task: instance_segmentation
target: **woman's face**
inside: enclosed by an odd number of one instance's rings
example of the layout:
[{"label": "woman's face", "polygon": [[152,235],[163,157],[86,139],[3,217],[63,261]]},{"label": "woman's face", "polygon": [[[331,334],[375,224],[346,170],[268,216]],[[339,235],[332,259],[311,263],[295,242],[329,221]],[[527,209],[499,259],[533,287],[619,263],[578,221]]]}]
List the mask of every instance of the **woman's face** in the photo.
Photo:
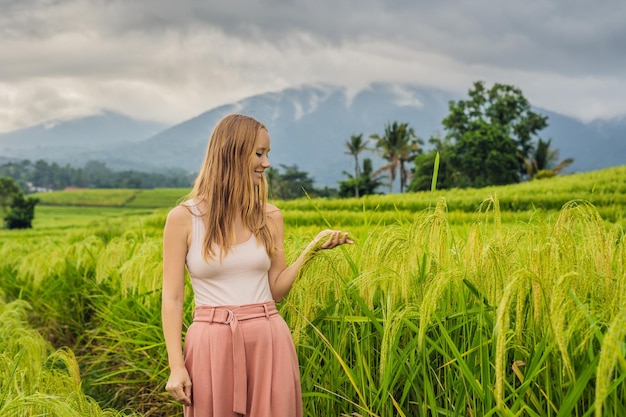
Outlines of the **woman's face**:
[{"label": "woman's face", "polygon": [[270,150],[270,140],[269,135],[266,129],[260,129],[256,137],[254,153],[255,153],[252,158],[251,169],[252,180],[255,185],[259,185],[263,176],[265,170],[271,166],[268,159],[268,154]]}]

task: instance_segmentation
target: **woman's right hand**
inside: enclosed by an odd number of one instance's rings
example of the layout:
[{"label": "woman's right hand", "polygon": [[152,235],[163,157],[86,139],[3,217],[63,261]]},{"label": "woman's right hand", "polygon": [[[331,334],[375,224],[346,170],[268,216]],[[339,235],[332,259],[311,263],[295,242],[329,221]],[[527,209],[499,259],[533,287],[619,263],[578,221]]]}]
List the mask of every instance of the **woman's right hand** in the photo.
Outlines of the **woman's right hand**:
[{"label": "woman's right hand", "polygon": [[[317,247],[320,249],[331,249],[344,244],[350,244],[355,243],[349,237],[348,233],[340,230],[333,230],[327,229],[318,233],[318,234],[309,245],[311,247]],[[328,239],[325,242],[318,246],[321,241],[326,238]]]},{"label": "woman's right hand", "polygon": [[180,402],[187,406],[191,405],[191,388],[192,384],[186,367],[181,369],[176,369],[172,370],[168,381],[166,385],[166,391],[170,393],[175,400]]}]

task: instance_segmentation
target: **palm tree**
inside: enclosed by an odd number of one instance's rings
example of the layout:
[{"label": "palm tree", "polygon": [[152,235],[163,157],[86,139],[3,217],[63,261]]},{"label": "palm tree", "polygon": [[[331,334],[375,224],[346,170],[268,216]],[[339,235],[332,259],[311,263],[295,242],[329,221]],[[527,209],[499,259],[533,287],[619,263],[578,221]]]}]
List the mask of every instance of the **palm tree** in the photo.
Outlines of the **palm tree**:
[{"label": "palm tree", "polygon": [[416,139],[409,142],[402,146],[398,151],[399,168],[400,176],[400,192],[402,193],[406,187],[411,176],[411,170],[405,166],[408,161],[413,161],[417,154],[421,153],[421,149],[419,145],[419,140],[416,136]]},{"label": "palm tree", "polygon": [[[355,165],[355,173],[354,178],[356,179],[360,178],[359,166],[359,162],[358,157],[361,152],[368,149],[367,147],[369,140],[363,140],[363,133],[356,135],[352,135],[350,139],[345,143],[348,150],[346,154],[352,155],[354,157]],[[355,180],[355,197],[359,198],[359,189],[358,184]]]},{"label": "palm tree", "polygon": [[394,183],[397,175],[397,171],[400,170],[400,192],[403,192],[410,174],[409,170],[405,166],[406,162],[413,159],[420,151],[419,144],[423,142],[418,138],[413,129],[408,126],[408,123],[399,123],[395,121],[393,123],[385,125],[385,131],[383,135],[373,134],[369,137],[376,140],[376,146],[382,158],[387,161],[387,165],[377,170],[375,174],[378,174],[383,171],[388,171],[389,187],[389,192],[392,193]]},{"label": "palm tree", "polygon": [[556,176],[575,161],[571,158],[567,158],[559,162],[559,150],[551,147],[551,139],[544,141],[540,138],[538,141],[536,148],[529,158],[524,159],[524,165],[527,172],[528,178],[537,178]]},{"label": "palm tree", "polygon": [[374,173],[372,160],[366,157],[363,161],[363,166],[360,172],[359,177],[355,177],[351,174],[343,170],[343,174],[347,176],[348,180],[339,182],[339,196],[343,198],[348,197],[355,193],[354,188],[358,188],[357,196],[363,196],[372,194],[376,194],[376,189],[383,185],[383,182],[386,176],[382,175],[374,177],[373,174]]}]

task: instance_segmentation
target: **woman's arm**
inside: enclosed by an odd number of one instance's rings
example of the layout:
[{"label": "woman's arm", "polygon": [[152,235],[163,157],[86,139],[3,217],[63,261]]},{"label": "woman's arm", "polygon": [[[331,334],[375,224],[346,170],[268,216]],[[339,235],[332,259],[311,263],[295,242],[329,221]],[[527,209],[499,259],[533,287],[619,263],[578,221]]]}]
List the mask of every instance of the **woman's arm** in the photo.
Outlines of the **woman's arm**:
[{"label": "woman's arm", "polygon": [[[354,243],[348,237],[348,233],[337,230],[333,230],[327,229],[320,232],[307,246],[293,263],[287,267],[286,262],[284,248],[284,222],[281,211],[275,206],[268,204],[268,217],[272,230],[274,241],[275,251],[269,271],[269,280],[271,293],[275,301],[280,301],[287,295],[291,288],[299,270],[314,252],[321,249],[331,249],[340,245]],[[319,245],[319,242],[327,237],[325,242]]]},{"label": "woman's arm", "polygon": [[167,217],[163,237],[163,276],[162,299],[162,324],[164,337],[168,355],[168,361],[171,373],[165,389],[173,396],[175,400],[180,401],[187,405],[191,404],[191,382],[187,371],[185,367],[182,349],[182,329],[184,296],[185,262],[187,251],[187,243],[191,220],[191,214],[184,206],[178,206],[170,211]]}]

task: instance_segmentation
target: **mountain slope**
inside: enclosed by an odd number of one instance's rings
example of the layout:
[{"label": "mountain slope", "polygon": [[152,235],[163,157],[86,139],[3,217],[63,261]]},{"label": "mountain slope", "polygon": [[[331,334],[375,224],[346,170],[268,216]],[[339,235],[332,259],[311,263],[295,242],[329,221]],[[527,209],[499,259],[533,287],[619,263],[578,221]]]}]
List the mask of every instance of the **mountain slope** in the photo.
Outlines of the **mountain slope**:
[{"label": "mountain slope", "polygon": [[574,158],[574,163],[566,172],[584,172],[613,166],[626,165],[626,119],[617,119],[609,121],[595,121],[587,124],[560,114],[540,109],[535,109],[548,117],[549,126],[540,132],[541,137],[545,139],[552,138],[551,146],[559,150],[560,159]]},{"label": "mountain slope", "polygon": [[[122,154],[134,163],[146,165],[145,155],[150,155],[151,168],[156,169],[168,166],[182,167],[192,171],[197,170],[203,157],[212,128],[221,117],[232,112],[241,112],[257,118],[267,126],[272,142],[270,161],[276,167],[283,165],[297,165],[299,169],[309,172],[318,185],[336,186],[337,181],[343,178],[342,170],[352,170],[352,158],[345,153],[345,144],[351,135],[363,133],[365,139],[374,133],[383,133],[385,123],[396,121],[407,121],[416,131],[419,136],[426,139],[439,128],[440,122],[447,112],[447,103],[452,97],[444,92],[407,86],[400,90],[398,86],[375,84],[351,97],[345,89],[326,86],[292,88],[276,93],[257,95],[233,104],[219,107],[166,130],[144,141],[127,146],[111,148],[106,154],[107,158]],[[362,157],[376,157],[371,153]]]},{"label": "mountain slope", "polygon": [[[0,134],[0,155],[5,158],[14,158],[35,160],[40,159],[71,163],[85,163],[84,158],[91,159],[98,159],[100,151],[113,145],[140,141],[149,137],[162,130],[166,126],[161,123],[150,121],[140,121],[112,111],[104,111],[98,114],[69,120],[54,120],[11,132]],[[83,157],[76,157],[79,153],[84,153]]]}]

